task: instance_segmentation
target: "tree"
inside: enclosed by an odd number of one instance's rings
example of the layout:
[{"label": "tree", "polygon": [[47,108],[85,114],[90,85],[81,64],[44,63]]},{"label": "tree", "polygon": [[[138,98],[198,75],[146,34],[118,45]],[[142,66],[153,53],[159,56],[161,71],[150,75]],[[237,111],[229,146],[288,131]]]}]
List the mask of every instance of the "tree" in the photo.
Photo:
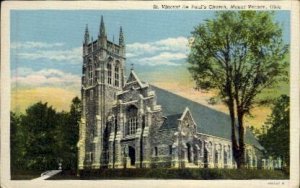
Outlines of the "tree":
[{"label": "tree", "polygon": [[69,113],[64,111],[62,112],[57,113],[57,125],[55,131],[55,138],[56,148],[55,148],[57,155],[57,163],[62,163],[63,166],[61,167],[65,170],[66,169],[70,169],[70,154],[71,156],[70,150],[70,146],[68,142],[68,138],[73,135],[68,135],[70,134],[69,127]]},{"label": "tree", "polygon": [[215,18],[197,26],[192,33],[191,49],[188,58],[189,70],[196,83],[196,88],[204,90],[216,90],[220,98],[228,108],[231,121],[231,135],[233,154],[234,158],[237,164],[238,168],[244,167],[245,163],[244,153],[245,149],[244,138],[245,131],[244,124],[244,116],[249,114],[254,105],[264,102],[257,97],[264,89],[275,86],[278,81],[287,79],[288,72],[286,71],[287,63],[283,62],[284,58],[288,51],[288,46],[283,43],[282,36],[282,30],[278,23],[273,22],[274,13],[262,11],[223,11],[217,13]]},{"label": "tree", "polygon": [[67,169],[76,172],[77,166],[77,146],[79,131],[79,123],[81,115],[81,106],[80,108],[81,103],[79,98],[75,97],[72,101],[69,112],[62,112],[58,113],[58,123],[56,133],[56,140],[58,147],[59,151],[57,157],[58,155],[59,161],[63,163],[62,164],[63,169]]},{"label": "tree", "polygon": [[12,170],[49,170],[58,168],[58,163],[62,161],[63,169],[72,169],[75,173],[77,166],[77,145],[79,130],[79,122],[81,114],[81,103],[79,98],[75,96],[70,107],[70,112],[57,112],[50,106],[46,103],[39,102],[27,108],[25,114],[18,115],[12,112],[11,113],[11,164]]},{"label": "tree", "polygon": [[10,115],[10,141],[11,163],[11,171],[14,171],[24,167],[24,152],[26,147],[24,147],[25,136],[24,136],[21,125],[20,121],[20,117],[18,114],[11,112]]},{"label": "tree", "polygon": [[259,139],[261,143],[268,153],[270,155],[276,158],[279,157],[289,166],[289,138],[290,130],[289,119],[290,109],[289,102],[290,98],[286,95],[282,95],[275,103],[271,115],[270,115],[265,123],[266,127],[269,127],[265,133],[260,135]]},{"label": "tree", "polygon": [[81,103],[80,98],[76,97],[72,99],[72,103],[70,107],[70,111],[68,114],[67,120],[67,124],[64,128],[64,135],[65,143],[64,150],[68,152],[67,155],[67,160],[65,160],[64,165],[65,163],[66,167],[74,171],[75,172],[77,168],[77,144],[79,137],[79,124],[81,116]]},{"label": "tree", "polygon": [[38,102],[26,109],[26,113],[21,119],[22,132],[26,135],[24,146],[26,147],[24,154],[24,160],[26,161],[27,169],[43,170],[56,169],[57,167],[57,147],[55,137],[55,133],[56,127],[58,123],[57,113],[52,107],[48,107],[47,103]]},{"label": "tree", "polygon": [[78,154],[77,141],[78,143],[79,137],[79,129],[81,117],[81,100],[77,97],[75,97],[72,101],[70,112],[70,125],[72,126],[72,130],[73,134],[71,141],[72,146],[71,149],[73,157],[71,158],[73,159],[71,169],[73,170],[77,170]]}]

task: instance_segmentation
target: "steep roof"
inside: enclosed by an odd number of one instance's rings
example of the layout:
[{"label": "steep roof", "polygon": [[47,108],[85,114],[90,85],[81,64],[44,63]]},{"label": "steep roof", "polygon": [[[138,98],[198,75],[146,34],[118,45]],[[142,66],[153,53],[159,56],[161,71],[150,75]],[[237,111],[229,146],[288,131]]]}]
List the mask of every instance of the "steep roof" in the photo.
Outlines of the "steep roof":
[{"label": "steep roof", "polygon": [[166,129],[177,128],[178,126],[178,118],[179,120],[182,115],[182,113],[180,113],[178,114],[168,115],[160,128],[161,129]]},{"label": "steep roof", "polygon": [[126,85],[132,82],[136,82],[140,85],[139,86],[143,88],[144,87],[148,85],[146,83],[141,81],[134,71],[133,69],[132,69],[128,77],[125,85]]},{"label": "steep roof", "polygon": [[[165,122],[163,126],[165,128],[172,127],[171,123],[177,120],[175,120],[178,116],[182,114],[186,107],[188,107],[192,114],[197,125],[197,130],[198,132],[223,138],[231,140],[231,130],[230,117],[226,114],[190,100],[182,97],[170,92],[151,85],[151,88],[156,92],[157,100],[157,104],[161,105],[163,114],[165,116],[168,118]],[[249,129],[246,129],[245,143],[250,144],[255,146],[259,149],[264,149],[257,140]]]}]

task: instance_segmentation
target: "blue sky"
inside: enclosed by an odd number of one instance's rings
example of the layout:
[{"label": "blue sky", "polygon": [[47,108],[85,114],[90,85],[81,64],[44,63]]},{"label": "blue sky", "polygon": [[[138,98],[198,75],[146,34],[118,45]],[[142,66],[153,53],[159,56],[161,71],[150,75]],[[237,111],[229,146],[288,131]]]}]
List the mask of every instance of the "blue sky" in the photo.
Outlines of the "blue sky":
[{"label": "blue sky", "polygon": [[[98,34],[101,14],[103,14],[108,37],[111,41],[114,35],[115,41],[118,41],[119,27],[122,26],[124,31],[127,51],[127,66],[134,62],[136,68],[141,72],[148,72],[151,78],[151,71],[163,70],[167,71],[171,69],[179,69],[185,66],[185,59],[188,52],[187,42],[191,32],[195,26],[207,19],[214,17],[214,11],[158,11],[146,10],[142,11],[124,10],[120,11],[112,10],[107,11],[85,10],[40,10],[38,11],[34,10],[23,11],[14,9],[11,13],[11,59],[12,81],[14,83],[18,82],[18,86],[29,86],[33,87],[48,86],[69,86],[73,85],[77,87],[80,83],[81,63],[81,48],[85,26],[88,23],[90,33],[95,39]],[[289,11],[276,11],[276,20],[283,25],[283,37],[288,44],[290,40],[290,18]]]}]

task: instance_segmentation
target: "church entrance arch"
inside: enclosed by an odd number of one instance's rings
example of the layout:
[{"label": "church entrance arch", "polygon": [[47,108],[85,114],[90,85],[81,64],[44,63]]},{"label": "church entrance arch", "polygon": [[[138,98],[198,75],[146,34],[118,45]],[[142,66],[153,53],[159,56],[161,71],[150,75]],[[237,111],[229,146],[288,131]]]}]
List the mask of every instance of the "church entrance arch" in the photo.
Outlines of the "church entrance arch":
[{"label": "church entrance arch", "polygon": [[135,166],[135,149],[131,146],[129,146],[129,150],[128,153],[130,160],[130,164],[131,166]]}]

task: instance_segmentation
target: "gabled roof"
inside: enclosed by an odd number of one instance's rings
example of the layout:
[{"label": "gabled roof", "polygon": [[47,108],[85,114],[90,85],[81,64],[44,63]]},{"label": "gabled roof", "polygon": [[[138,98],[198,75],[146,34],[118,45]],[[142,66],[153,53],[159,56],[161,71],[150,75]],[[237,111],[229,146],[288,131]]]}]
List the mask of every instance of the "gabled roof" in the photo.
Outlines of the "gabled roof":
[{"label": "gabled roof", "polygon": [[[197,125],[197,130],[198,132],[223,138],[231,140],[231,130],[230,117],[226,114],[190,100],[177,95],[165,90],[159,88],[152,85],[152,89],[156,92],[157,104],[161,105],[162,109],[163,115],[167,117],[167,122],[171,124],[176,117],[178,119],[187,106],[193,115],[194,120]],[[255,146],[259,149],[264,149],[257,140],[249,129],[246,129],[245,142],[246,144],[250,144]],[[173,125],[164,125],[163,124],[164,128],[171,127]]]},{"label": "gabled roof", "polygon": [[186,116],[187,115],[189,114],[191,119],[193,122],[193,123],[197,124],[194,119],[191,112],[188,107],[185,107],[184,113],[183,111],[181,118],[180,116],[180,118],[181,122]]},{"label": "gabled roof", "polygon": [[135,73],[134,70],[131,70],[131,71],[126,82],[126,85],[132,83],[133,82],[137,82],[138,83],[140,87],[144,87],[144,84],[143,84]]}]

